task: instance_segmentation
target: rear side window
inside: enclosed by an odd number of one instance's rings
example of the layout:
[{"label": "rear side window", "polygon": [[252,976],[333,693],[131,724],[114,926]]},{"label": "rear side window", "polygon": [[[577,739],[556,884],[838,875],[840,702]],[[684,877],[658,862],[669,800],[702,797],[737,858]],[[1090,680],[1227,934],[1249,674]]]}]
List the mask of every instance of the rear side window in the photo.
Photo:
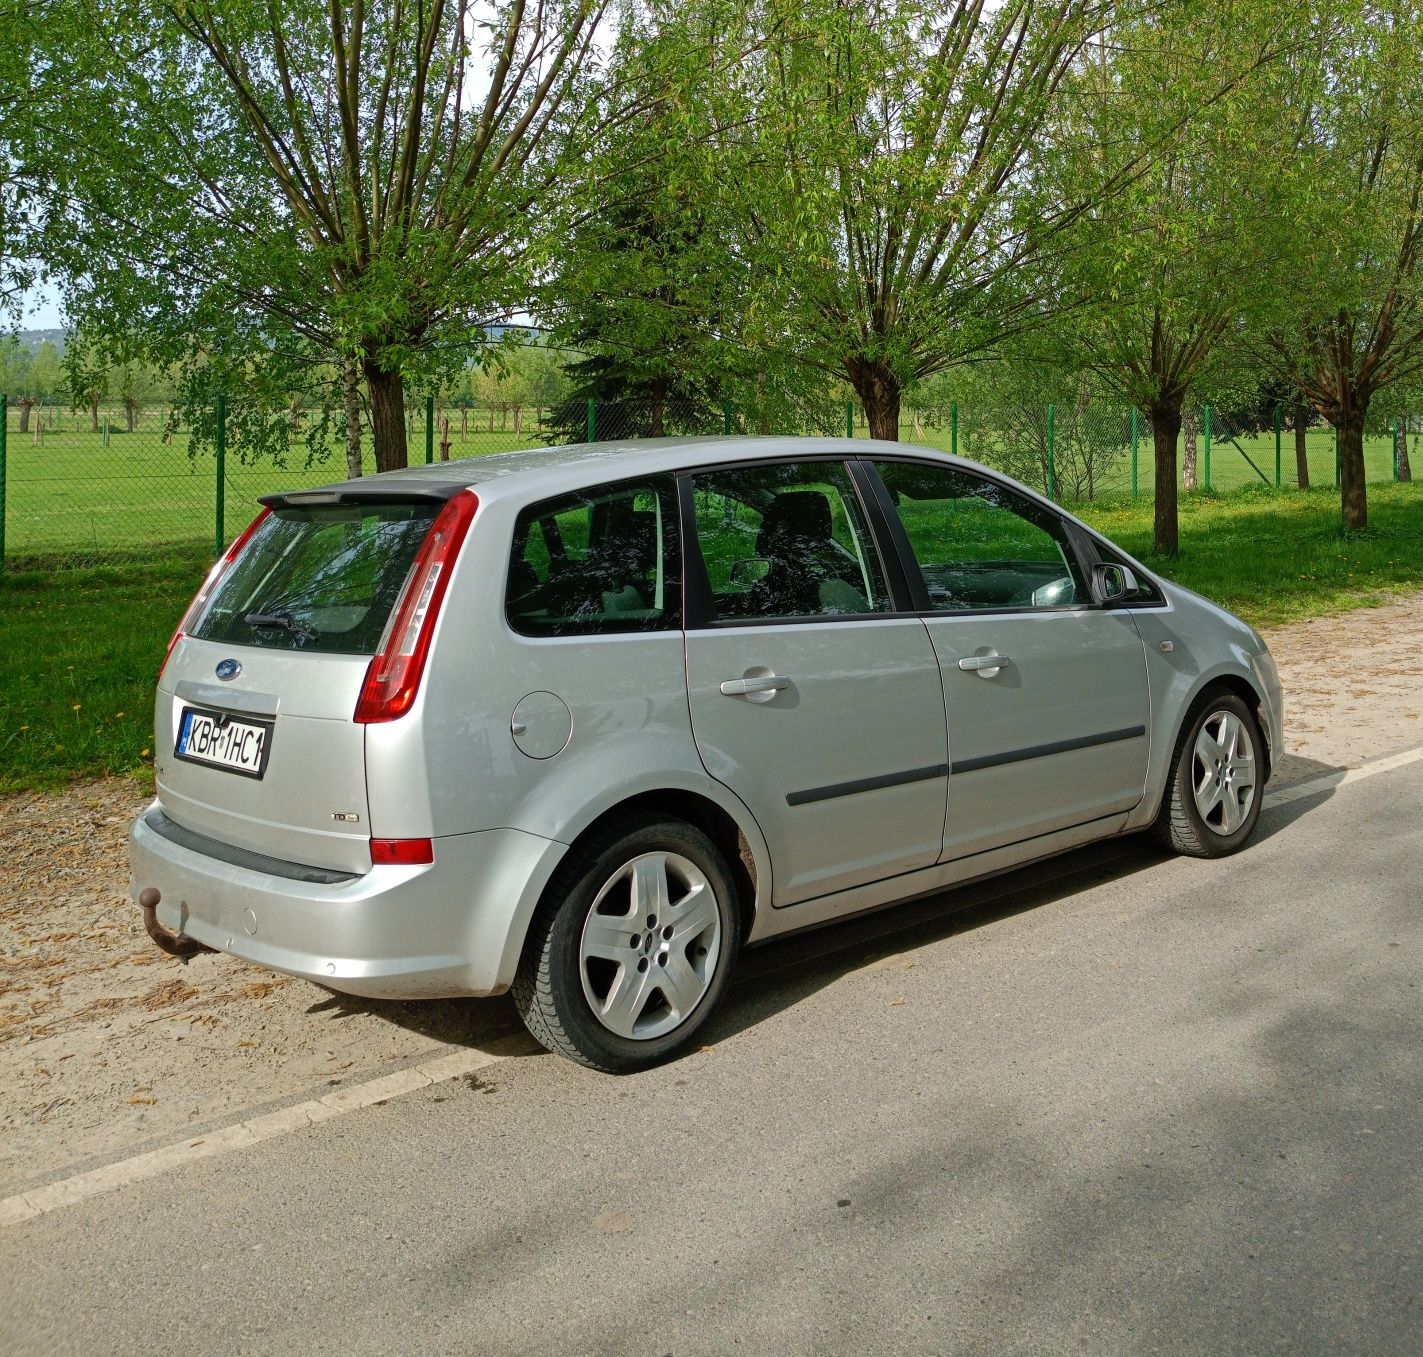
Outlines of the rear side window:
[{"label": "rear side window", "polygon": [[562,636],[651,631],[680,627],[680,581],[676,537],[675,492],[670,478],[592,488],[532,506],[519,513],[514,532],[506,602],[507,616],[514,629],[529,636]]},{"label": "rear side window", "polygon": [[841,463],[815,461],[725,469],[692,477],[698,547],[705,567],[714,619],[723,622],[864,615],[891,608],[877,556],[846,469]]},{"label": "rear side window", "polygon": [[441,505],[435,504],[368,504],[276,509],[262,522],[216,590],[190,634],[197,638],[228,644],[313,652],[374,655],[417,553]]}]

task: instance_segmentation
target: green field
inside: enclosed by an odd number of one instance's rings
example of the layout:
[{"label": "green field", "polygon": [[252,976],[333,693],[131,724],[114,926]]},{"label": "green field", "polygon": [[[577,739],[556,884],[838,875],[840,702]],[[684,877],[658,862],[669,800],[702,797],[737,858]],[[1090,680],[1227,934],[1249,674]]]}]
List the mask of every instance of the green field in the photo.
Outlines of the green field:
[{"label": "green field", "polygon": [[[151,761],[152,691],[168,638],[208,565],[210,545],[117,567],[0,575],[0,792],[60,786],[74,778],[124,772],[146,777]],[[1423,588],[1423,484],[1375,486],[1370,492],[1370,527],[1365,533],[1341,534],[1338,501],[1331,487],[1307,492],[1242,491],[1186,498],[1181,507],[1181,555],[1174,561],[1153,563],[1163,574],[1218,600],[1260,626],[1382,602],[1391,591]],[[1150,561],[1151,505],[1118,498],[1089,507],[1082,515],[1130,551]]]},{"label": "green field", "polygon": [[[157,411],[143,414],[134,433],[125,432],[119,412],[108,412],[108,441],[88,429],[86,417],[65,411],[41,439],[18,433],[18,411],[9,412],[5,554],[20,566],[156,559],[154,549],[180,544],[211,551],[217,525],[216,465],[211,449],[190,458],[186,431],[163,442],[165,415]],[[257,496],[285,489],[319,485],[345,477],[344,455],[335,447],[326,459],[308,465],[304,452],[291,454],[284,466],[265,460],[248,465],[234,448],[226,459],[223,536],[230,540],[252,518]],[[458,411],[451,414],[452,457],[467,457],[538,445],[537,419],[525,411],[523,433],[501,427],[497,414],[491,431],[487,412],[472,411],[467,436],[461,437]],[[1266,488],[1236,447],[1217,441],[1212,455],[1212,485],[1222,491],[1252,485]],[[1313,484],[1329,488],[1334,482],[1334,434],[1325,428],[1307,434]],[[1121,447],[1097,483],[1099,495],[1130,494],[1131,453]],[[1366,462],[1371,482],[1392,480],[1391,443],[1386,436],[1366,440]],[[1274,439],[1269,434],[1241,440],[1241,446],[1274,483]],[[998,450],[991,435],[969,435],[967,419],[958,448],[963,455],[994,463]],[[901,440],[948,450],[950,431],[903,424]],[[1145,499],[1152,493],[1150,441],[1143,435],[1139,448],[1138,488]],[[421,459],[425,444],[422,409],[413,425],[412,459]],[[1293,483],[1293,436],[1286,435],[1283,446],[1284,484]],[[47,427],[57,412],[45,414]]]}]

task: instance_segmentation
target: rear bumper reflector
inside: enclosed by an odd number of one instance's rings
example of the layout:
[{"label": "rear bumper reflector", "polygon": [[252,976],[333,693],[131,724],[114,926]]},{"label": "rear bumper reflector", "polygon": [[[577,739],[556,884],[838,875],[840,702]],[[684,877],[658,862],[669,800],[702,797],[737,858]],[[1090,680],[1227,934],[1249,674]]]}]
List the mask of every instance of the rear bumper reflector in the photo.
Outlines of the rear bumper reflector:
[{"label": "rear bumper reflector", "polygon": [[370,846],[373,865],[426,865],[434,862],[433,843],[430,838],[412,839],[372,839]]}]

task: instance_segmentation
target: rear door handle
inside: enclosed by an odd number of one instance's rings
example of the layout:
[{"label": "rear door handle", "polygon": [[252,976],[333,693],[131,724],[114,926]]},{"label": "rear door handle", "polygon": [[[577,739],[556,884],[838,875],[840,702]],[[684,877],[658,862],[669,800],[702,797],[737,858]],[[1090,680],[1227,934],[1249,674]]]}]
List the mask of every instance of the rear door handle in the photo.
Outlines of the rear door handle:
[{"label": "rear door handle", "polygon": [[767,675],[723,681],[720,685],[720,693],[728,696],[780,691],[790,686],[792,680],[787,676]]},{"label": "rear door handle", "polygon": [[991,670],[995,671],[1005,666],[1009,661],[1009,657],[999,654],[991,654],[983,656],[970,656],[959,659],[956,664],[961,671],[979,672]]}]

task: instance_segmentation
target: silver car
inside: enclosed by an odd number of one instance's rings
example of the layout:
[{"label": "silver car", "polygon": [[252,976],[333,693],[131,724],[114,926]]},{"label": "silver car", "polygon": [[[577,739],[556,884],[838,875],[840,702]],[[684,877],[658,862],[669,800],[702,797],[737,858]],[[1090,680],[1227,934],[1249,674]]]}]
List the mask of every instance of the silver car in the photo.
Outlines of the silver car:
[{"label": "silver car", "polygon": [[180,956],[206,946],[339,990],[378,998],[512,994],[530,1030],[547,1048],[606,1071],[638,1069],[682,1046],[713,1012],[741,946],[952,887],[1105,837],[1147,830],[1178,852],[1211,857],[1238,851],[1254,831],[1283,720],[1277,673],[1261,637],[1231,614],[1156,576],[1063,510],[996,472],[931,450],[862,440],[761,438],[640,441],[560,447],[440,464],[276,496],[214,569],[175,633],[156,693],[157,798],[132,828],[133,891],[155,940]]}]

